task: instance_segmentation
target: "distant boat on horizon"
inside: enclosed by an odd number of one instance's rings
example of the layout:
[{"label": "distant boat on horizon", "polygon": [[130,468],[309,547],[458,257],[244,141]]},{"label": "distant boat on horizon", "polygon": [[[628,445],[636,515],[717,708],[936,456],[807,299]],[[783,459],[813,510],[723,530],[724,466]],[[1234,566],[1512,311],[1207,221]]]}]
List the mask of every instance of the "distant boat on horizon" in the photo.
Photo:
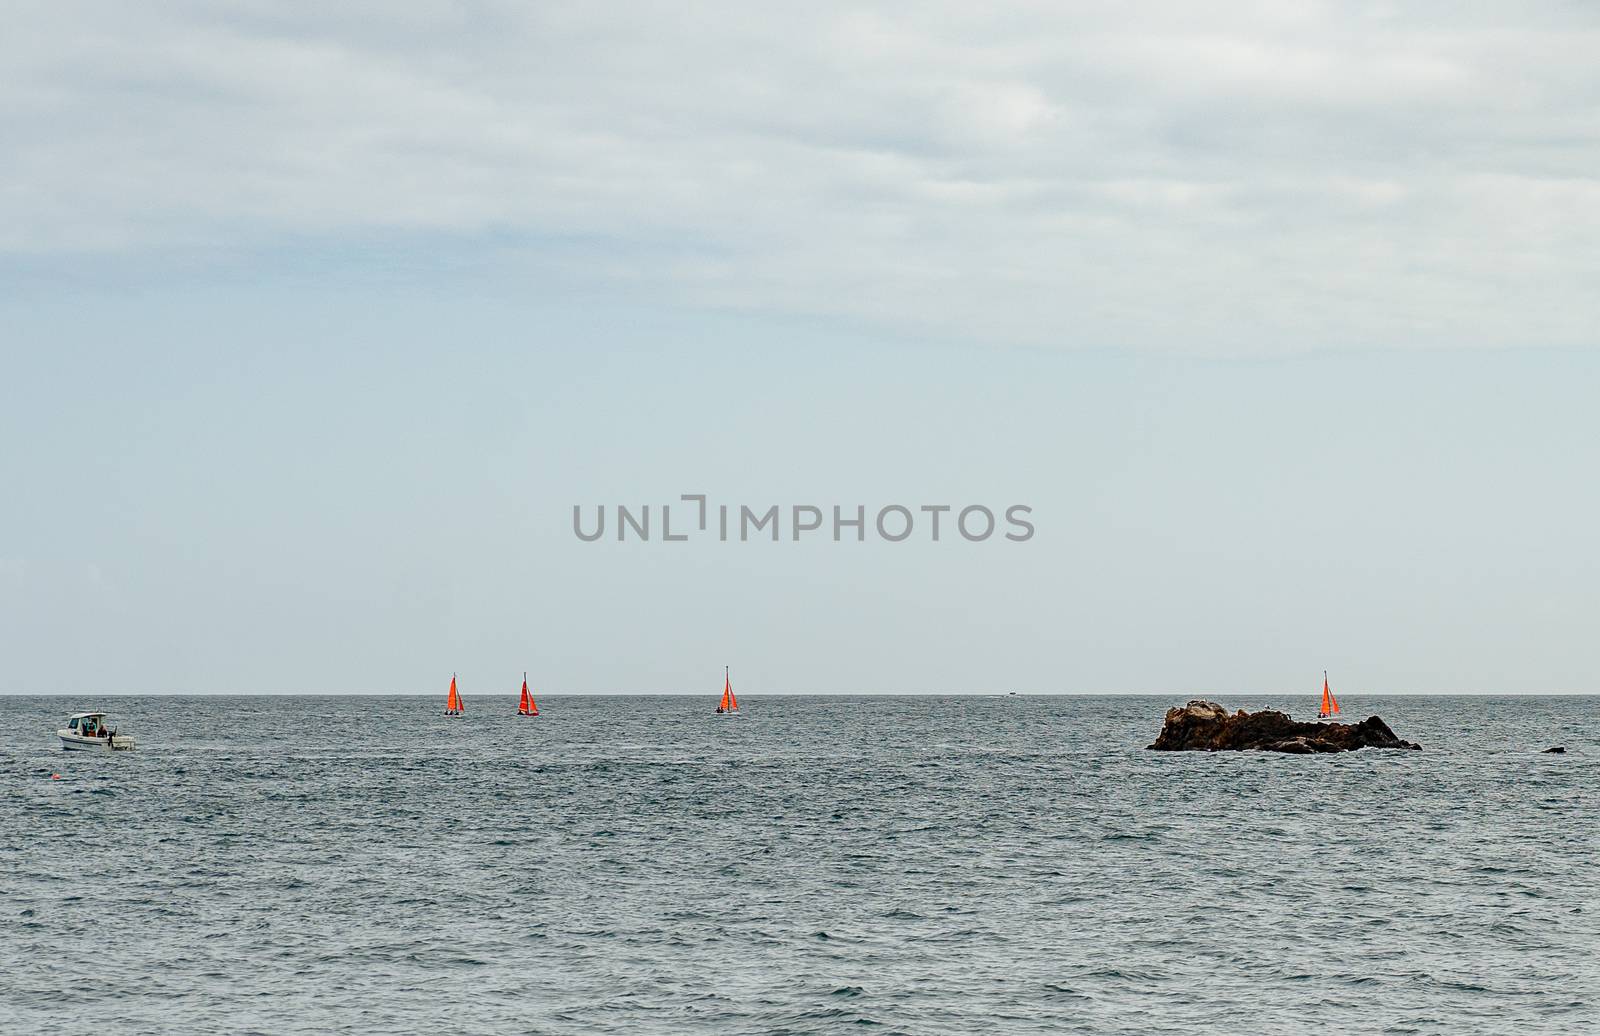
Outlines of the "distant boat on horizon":
[{"label": "distant boat on horizon", "polygon": [[729,667],[725,666],[725,688],[721,699],[715,711],[717,715],[730,716],[739,715],[739,707],[737,699],[731,688],[731,678],[729,674]]},{"label": "distant boat on horizon", "polygon": [[464,714],[464,704],[458,691],[456,674],[453,673],[449,688],[445,712],[445,716],[460,716]]},{"label": "distant boat on horizon", "polygon": [[521,696],[517,715],[522,716],[538,716],[539,712],[537,704],[530,695],[525,671],[521,689]]},{"label": "distant boat on horizon", "polygon": [[1324,685],[1321,702],[1318,714],[1319,719],[1331,718],[1340,714],[1340,707],[1338,702],[1331,692],[1326,670],[1324,676]]}]

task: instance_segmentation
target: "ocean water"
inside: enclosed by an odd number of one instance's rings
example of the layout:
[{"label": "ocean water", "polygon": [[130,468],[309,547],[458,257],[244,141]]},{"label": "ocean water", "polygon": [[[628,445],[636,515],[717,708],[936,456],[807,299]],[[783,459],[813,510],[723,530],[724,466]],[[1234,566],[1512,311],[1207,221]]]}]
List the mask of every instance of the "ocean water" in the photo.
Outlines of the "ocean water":
[{"label": "ocean water", "polygon": [[[466,718],[443,718],[440,699],[405,697],[0,698],[0,1033],[1044,1033],[1576,1033],[1600,1028],[1600,698],[1391,698],[1344,701],[1353,716],[1376,714],[1426,750],[1302,756],[1144,752],[1173,697],[748,697],[740,719],[713,717],[714,697],[541,698],[542,717],[517,719],[514,695],[469,695]],[[140,748],[115,755],[59,752],[52,733],[69,711],[102,705]],[[1314,711],[1312,697],[1221,699],[1225,705]]]}]

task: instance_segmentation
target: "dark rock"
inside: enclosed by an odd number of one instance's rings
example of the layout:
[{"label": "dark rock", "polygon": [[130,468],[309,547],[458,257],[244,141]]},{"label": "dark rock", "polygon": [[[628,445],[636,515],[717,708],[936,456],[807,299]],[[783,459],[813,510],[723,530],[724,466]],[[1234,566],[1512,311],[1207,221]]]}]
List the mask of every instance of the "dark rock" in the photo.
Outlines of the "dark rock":
[{"label": "dark rock", "polygon": [[1354,724],[1297,722],[1284,713],[1271,710],[1250,713],[1240,710],[1231,716],[1220,704],[1193,699],[1185,706],[1168,710],[1160,735],[1148,748],[1153,750],[1176,751],[1261,750],[1300,754],[1349,751],[1366,747],[1420,750],[1420,745],[1399,739],[1379,717],[1373,716]]},{"label": "dark rock", "polygon": [[1564,746],[1557,746],[1546,749],[1542,754],[1563,754],[1567,751]]}]

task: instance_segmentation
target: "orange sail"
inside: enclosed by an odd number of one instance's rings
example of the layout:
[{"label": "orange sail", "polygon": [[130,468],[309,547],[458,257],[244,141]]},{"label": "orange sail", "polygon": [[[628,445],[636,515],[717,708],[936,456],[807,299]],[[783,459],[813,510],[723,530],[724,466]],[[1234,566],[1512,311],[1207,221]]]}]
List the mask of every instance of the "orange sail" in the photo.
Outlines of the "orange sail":
[{"label": "orange sail", "polygon": [[446,715],[460,715],[464,713],[464,706],[457,687],[456,677],[453,673],[447,698]]},{"label": "orange sail", "polygon": [[535,716],[539,715],[537,704],[530,695],[527,683],[526,673],[524,676],[521,691],[521,697],[519,705],[518,714]]},{"label": "orange sail", "polygon": [[1318,717],[1326,717],[1340,714],[1340,708],[1336,698],[1332,695],[1325,670],[1325,678],[1321,704]]},{"label": "orange sail", "polygon": [[725,689],[717,711],[721,713],[730,713],[738,710],[738,701],[731,689],[731,680],[725,666]]}]

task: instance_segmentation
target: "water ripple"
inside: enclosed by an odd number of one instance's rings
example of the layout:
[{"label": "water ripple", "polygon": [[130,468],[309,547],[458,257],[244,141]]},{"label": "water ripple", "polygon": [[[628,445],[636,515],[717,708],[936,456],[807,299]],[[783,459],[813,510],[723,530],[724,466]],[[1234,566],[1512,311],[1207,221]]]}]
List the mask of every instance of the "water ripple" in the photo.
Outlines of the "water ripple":
[{"label": "water ripple", "polygon": [[[700,698],[541,699],[544,716],[520,722],[481,698],[465,720],[444,720],[435,701],[403,698],[113,699],[110,706],[141,748],[115,756],[59,753],[49,734],[79,701],[7,698],[0,750],[6,781],[0,797],[0,1032],[90,1031],[115,1036],[174,1032],[789,1033],[1082,1033],[1573,1032],[1600,1026],[1596,837],[1600,782],[1597,699],[1387,699],[1366,704],[1426,751],[1314,757],[1144,753],[1168,701],[1144,698],[749,699],[749,717],[719,722]],[[1227,701],[1305,711],[1306,701]],[[1538,754],[1559,739],[1566,756]]]}]

